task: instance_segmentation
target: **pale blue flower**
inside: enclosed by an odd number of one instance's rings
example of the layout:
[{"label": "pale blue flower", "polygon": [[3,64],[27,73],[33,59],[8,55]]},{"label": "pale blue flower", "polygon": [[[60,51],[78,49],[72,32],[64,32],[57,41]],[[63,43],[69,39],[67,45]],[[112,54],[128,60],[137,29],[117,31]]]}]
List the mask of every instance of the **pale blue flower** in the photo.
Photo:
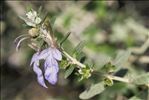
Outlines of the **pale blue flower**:
[{"label": "pale blue flower", "polygon": [[[60,61],[62,59],[62,55],[60,51],[56,48],[49,47],[51,48],[44,49],[43,51],[35,53],[32,58],[30,65],[34,64],[33,65],[33,69],[34,71],[37,75],[37,79],[40,85],[41,85],[46,88],[47,88],[46,84],[45,83],[44,78],[50,83],[54,85],[55,83],[56,85],[57,79],[57,75],[59,71],[59,69],[58,62],[56,61]],[[45,60],[44,65],[44,76],[42,71],[39,67],[39,62],[42,58],[43,59]]]}]

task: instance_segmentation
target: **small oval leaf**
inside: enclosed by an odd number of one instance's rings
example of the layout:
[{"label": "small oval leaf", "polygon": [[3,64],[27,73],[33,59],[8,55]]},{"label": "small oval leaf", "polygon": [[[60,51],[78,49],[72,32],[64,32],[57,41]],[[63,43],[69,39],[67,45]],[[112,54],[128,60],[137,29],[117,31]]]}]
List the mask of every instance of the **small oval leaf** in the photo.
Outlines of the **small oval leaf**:
[{"label": "small oval leaf", "polygon": [[144,73],[146,74],[143,74],[133,79],[132,82],[133,83],[137,85],[149,84],[149,73]]},{"label": "small oval leaf", "polygon": [[89,99],[94,96],[98,94],[99,94],[104,91],[105,87],[104,89],[104,82],[100,82],[100,83],[95,84],[91,86],[89,90],[86,90],[79,95],[79,98],[82,99]]},{"label": "small oval leaf", "polygon": [[114,65],[118,67],[117,68],[116,70],[119,70],[128,59],[131,53],[128,49],[127,51],[120,51],[117,55],[114,61],[113,62]]}]

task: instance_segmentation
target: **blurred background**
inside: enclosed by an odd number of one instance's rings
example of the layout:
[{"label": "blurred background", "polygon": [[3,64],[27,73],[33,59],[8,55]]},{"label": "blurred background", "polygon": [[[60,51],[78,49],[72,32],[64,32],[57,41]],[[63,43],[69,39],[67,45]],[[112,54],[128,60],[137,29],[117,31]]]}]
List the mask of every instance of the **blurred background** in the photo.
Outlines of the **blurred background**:
[{"label": "blurred background", "polygon": [[[28,41],[24,41],[19,52],[15,52],[15,46],[13,42],[16,37],[22,34],[27,34],[28,30],[22,24],[24,23],[18,16],[25,14],[28,7],[32,7],[34,10],[38,10],[39,7],[42,6],[44,11],[41,13],[49,12],[51,16],[56,16],[56,21],[54,25],[55,35],[59,41],[69,32],[73,32],[63,46],[69,54],[77,44],[81,41],[86,41],[86,44],[83,50],[84,53],[89,60],[88,61],[94,62],[96,66],[102,66],[104,61],[108,57],[115,57],[117,52],[120,50],[125,50],[132,49],[132,54],[130,57],[127,68],[133,71],[137,74],[141,73],[149,72],[149,42],[148,38],[149,30],[149,1],[142,0],[138,1],[118,0],[99,1],[87,0],[55,1],[46,0],[40,1],[19,0],[17,1],[5,0],[0,3],[1,12],[0,21],[1,29],[0,27],[1,47],[1,70],[1,99],[4,100],[79,100],[79,95],[82,91],[93,83],[98,82],[96,75],[84,81],[80,82],[77,81],[75,74],[72,75],[66,79],[64,77],[64,70],[59,71],[59,79],[57,84],[53,86],[48,83],[48,89],[43,88],[37,83],[36,76],[32,69],[29,65],[31,57],[34,51],[27,46]],[[90,100],[127,100],[136,95],[142,98],[141,100],[147,100],[147,89],[143,86],[135,86],[122,83],[117,83],[117,84],[109,88],[99,95],[98,95]]]}]

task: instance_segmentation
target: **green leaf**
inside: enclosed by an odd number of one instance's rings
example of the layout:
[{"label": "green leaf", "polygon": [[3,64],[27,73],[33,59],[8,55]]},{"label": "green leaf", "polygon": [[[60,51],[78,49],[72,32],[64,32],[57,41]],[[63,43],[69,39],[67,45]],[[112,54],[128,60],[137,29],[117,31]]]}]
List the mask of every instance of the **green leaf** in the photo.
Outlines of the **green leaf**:
[{"label": "green leaf", "polygon": [[73,72],[75,67],[73,66],[69,66],[69,68],[65,71],[65,75],[64,78],[68,78],[72,73]]},{"label": "green leaf", "polygon": [[137,85],[149,84],[149,73],[144,73],[146,74],[143,74],[133,79],[132,82],[133,83]]},{"label": "green leaf", "polygon": [[60,43],[60,46],[62,46],[62,44],[66,41],[69,36],[70,36],[71,32],[68,32],[66,36],[64,37]]},{"label": "green leaf", "polygon": [[105,90],[104,86],[104,82],[100,82],[100,83],[95,84],[91,86],[89,90],[86,90],[79,95],[79,98],[82,99],[89,99],[98,94],[99,94]]},{"label": "green leaf", "polygon": [[117,55],[114,61],[113,62],[114,65],[118,67],[117,70],[121,67],[123,66],[123,65],[128,59],[131,53],[128,49],[127,51],[120,51]]},{"label": "green leaf", "polygon": [[75,48],[73,51],[73,55],[76,57],[77,56],[81,54],[79,53],[81,53],[83,48],[85,45],[85,41],[81,41]]}]

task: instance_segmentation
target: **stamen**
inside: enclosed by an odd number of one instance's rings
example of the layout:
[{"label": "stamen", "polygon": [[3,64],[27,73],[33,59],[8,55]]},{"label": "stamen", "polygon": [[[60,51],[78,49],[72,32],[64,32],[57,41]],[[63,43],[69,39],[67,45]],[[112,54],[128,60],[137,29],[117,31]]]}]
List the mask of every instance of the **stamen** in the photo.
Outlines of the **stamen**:
[{"label": "stamen", "polygon": [[23,38],[18,42],[16,48],[16,50],[17,52],[22,41],[26,40],[27,39],[31,37],[25,37]]},{"label": "stamen", "polygon": [[30,35],[26,34],[25,34],[18,36],[14,41],[15,45],[17,42],[17,41],[23,37],[28,37]]}]

